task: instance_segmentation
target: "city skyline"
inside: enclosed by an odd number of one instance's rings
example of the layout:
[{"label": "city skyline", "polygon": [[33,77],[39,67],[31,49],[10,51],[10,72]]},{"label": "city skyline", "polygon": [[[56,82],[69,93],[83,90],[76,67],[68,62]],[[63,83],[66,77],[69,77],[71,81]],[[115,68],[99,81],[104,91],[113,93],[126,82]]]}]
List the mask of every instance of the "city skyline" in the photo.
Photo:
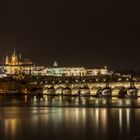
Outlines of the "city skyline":
[{"label": "city skyline", "polygon": [[11,48],[10,49],[10,50],[2,56],[1,55],[2,59],[1,57],[0,61],[2,65],[5,64],[6,57],[9,56],[9,58],[11,57],[14,51],[19,55],[18,57],[26,58],[26,60],[31,60],[33,64],[40,65],[44,66],[53,67],[54,62],[57,62],[59,65],[59,67],[81,67],[94,68],[92,67],[97,68],[103,68],[107,66],[109,69],[116,70],[129,70],[138,71],[140,70],[139,66],[138,68],[124,67],[114,67],[108,64],[109,65],[103,64],[105,65],[98,63],[100,64],[90,63],[91,64],[87,63],[69,63],[69,60],[68,63],[64,63],[63,61],[59,61],[52,58],[52,60],[50,61],[43,61],[41,62],[40,60],[40,62],[36,60],[37,62],[34,61],[30,58],[33,56],[27,56],[28,53],[31,53],[29,52],[26,53],[25,51],[26,54],[23,54],[19,49]]},{"label": "city skyline", "polygon": [[0,125],[0,140],[40,140],[44,139],[55,140],[132,140],[140,139],[140,62],[139,64],[140,56],[140,1],[124,0],[93,0],[83,1],[73,0],[69,1],[63,0],[10,0],[6,1],[1,1],[0,6]]},{"label": "city skyline", "polygon": [[140,58],[139,52],[140,52],[140,38],[139,34],[140,30],[139,9],[139,5],[137,2],[133,3],[128,0],[126,4],[124,1],[117,1],[112,2],[108,0],[107,1],[93,2],[82,2],[68,3],[63,1],[55,2],[49,2],[45,1],[41,3],[37,1],[33,1],[31,0],[28,4],[24,1],[18,1],[3,3],[1,5],[1,16],[0,31],[1,29],[0,37],[0,50],[1,54],[0,59],[1,63],[4,59],[4,56],[8,53],[12,52],[14,48],[20,51],[28,58],[28,57],[34,62],[38,64],[46,64],[51,65],[55,60],[59,62],[61,66],[67,65],[72,66],[70,65],[78,66],[76,65],[92,66],[97,67],[107,65],[111,69],[132,69],[136,70],[140,69],[140,66],[138,62]]}]

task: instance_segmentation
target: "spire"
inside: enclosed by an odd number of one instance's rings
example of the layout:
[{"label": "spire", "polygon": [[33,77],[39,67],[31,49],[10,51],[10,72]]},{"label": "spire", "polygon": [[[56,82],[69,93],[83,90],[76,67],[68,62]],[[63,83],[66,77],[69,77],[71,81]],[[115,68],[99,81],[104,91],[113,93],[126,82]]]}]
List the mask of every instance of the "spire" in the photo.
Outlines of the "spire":
[{"label": "spire", "polygon": [[13,56],[16,56],[16,52],[14,48]]},{"label": "spire", "polygon": [[7,54],[5,61],[5,65],[8,65],[9,63],[9,58]]},{"label": "spire", "polygon": [[54,67],[58,67],[58,65],[57,61],[54,61],[53,66]]},{"label": "spire", "polygon": [[18,65],[18,56],[16,54],[15,48],[12,56],[11,59],[11,64],[14,65]]},{"label": "spire", "polygon": [[105,69],[107,69],[107,66],[104,66]]},{"label": "spire", "polygon": [[21,53],[20,52],[19,58],[21,61],[22,57]]}]

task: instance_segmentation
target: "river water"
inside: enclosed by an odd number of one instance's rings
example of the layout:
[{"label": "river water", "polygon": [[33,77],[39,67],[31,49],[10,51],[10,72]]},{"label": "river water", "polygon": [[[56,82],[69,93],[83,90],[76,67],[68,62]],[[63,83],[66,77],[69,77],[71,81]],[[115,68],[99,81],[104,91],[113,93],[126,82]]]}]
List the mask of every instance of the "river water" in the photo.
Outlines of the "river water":
[{"label": "river water", "polygon": [[140,139],[139,134],[140,136],[140,103],[139,99],[135,100],[129,100],[113,98],[114,99],[106,100],[93,98],[89,98],[63,97],[29,97],[25,96],[21,97],[8,97],[0,96],[0,140],[45,140],[92,140],[90,139],[97,140],[135,140]]}]

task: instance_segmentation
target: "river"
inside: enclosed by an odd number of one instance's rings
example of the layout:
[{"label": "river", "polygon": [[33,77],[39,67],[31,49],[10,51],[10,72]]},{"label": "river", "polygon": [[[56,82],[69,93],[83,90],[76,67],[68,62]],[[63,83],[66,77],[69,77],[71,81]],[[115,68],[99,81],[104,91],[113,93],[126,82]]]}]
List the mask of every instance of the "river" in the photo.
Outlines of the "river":
[{"label": "river", "polygon": [[98,140],[131,140],[136,138],[140,140],[140,116],[139,99],[135,100],[129,100],[113,98],[114,99],[106,100],[93,98],[59,97],[29,97],[25,96],[21,97],[8,97],[0,96],[0,140],[26,140],[30,139],[35,140],[81,140],[91,140],[89,139]]}]

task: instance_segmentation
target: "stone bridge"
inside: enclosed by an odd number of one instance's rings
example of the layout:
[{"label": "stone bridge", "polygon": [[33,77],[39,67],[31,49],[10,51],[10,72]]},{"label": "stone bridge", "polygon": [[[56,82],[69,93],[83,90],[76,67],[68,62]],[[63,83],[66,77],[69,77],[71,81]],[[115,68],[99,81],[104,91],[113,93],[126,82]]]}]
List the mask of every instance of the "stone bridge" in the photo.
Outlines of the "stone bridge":
[{"label": "stone bridge", "polygon": [[[62,90],[67,87],[69,87],[71,90],[73,94],[79,91],[80,88],[84,87],[85,83],[76,83],[68,84],[70,83],[66,83],[64,84],[47,84],[43,85],[43,89],[48,88],[53,86],[55,89],[55,91],[59,93]],[[130,82],[112,82],[108,83],[109,86],[112,90],[112,96],[117,96],[119,93],[120,89],[124,88],[126,89],[130,87]],[[91,96],[92,95],[96,95],[98,90],[102,88],[106,87],[107,83],[103,82],[105,83],[100,83],[96,82],[94,83],[86,83],[86,84],[88,87],[90,91]],[[133,83],[137,89],[138,91],[138,96],[140,96],[140,82],[136,82],[134,83]]]}]

